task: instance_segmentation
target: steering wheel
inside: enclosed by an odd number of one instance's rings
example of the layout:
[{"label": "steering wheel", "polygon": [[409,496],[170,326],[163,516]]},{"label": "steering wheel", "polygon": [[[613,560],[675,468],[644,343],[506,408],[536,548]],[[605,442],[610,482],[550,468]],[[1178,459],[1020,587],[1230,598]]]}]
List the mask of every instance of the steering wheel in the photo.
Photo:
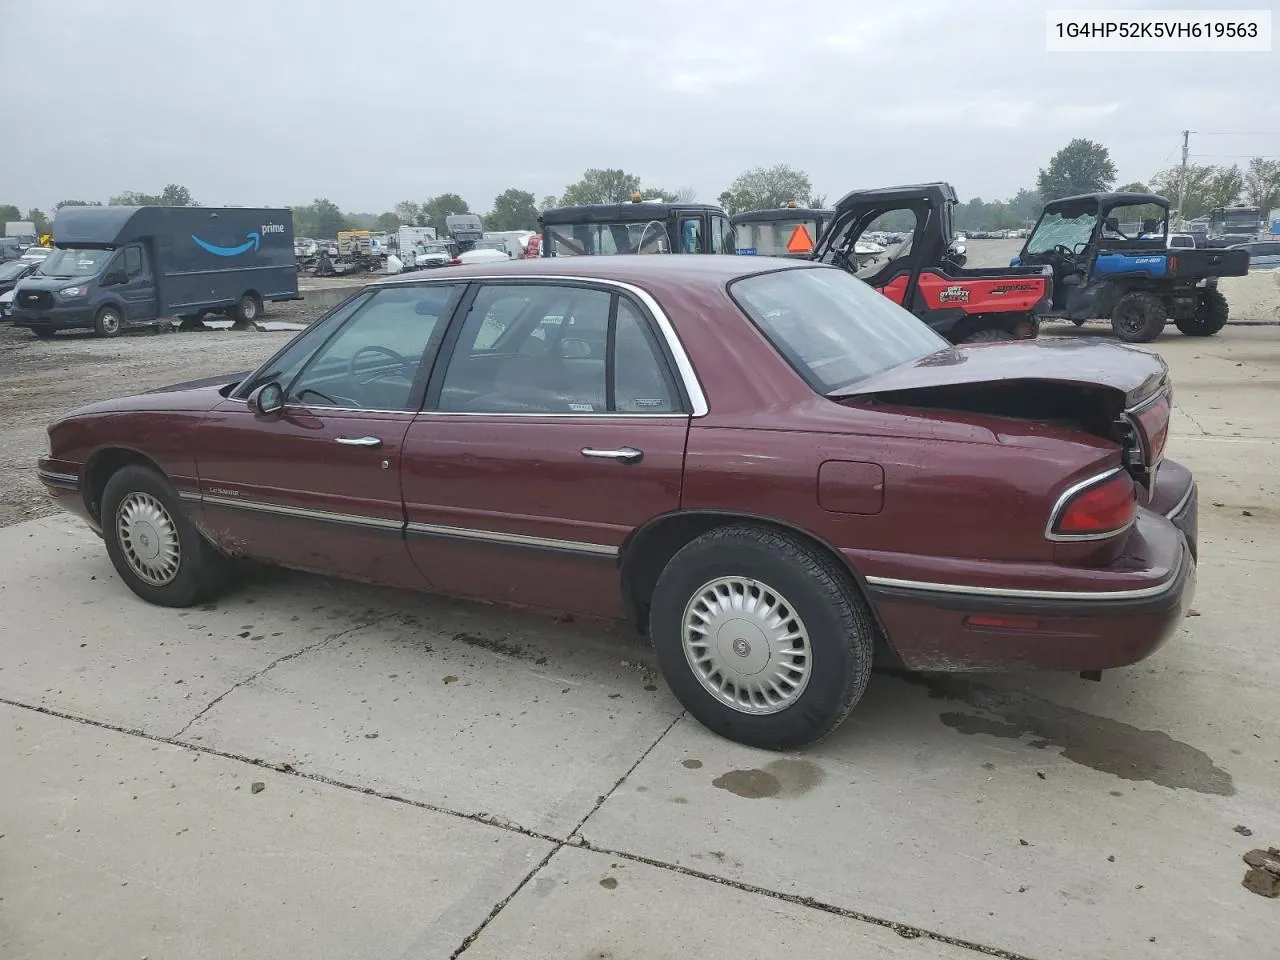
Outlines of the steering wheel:
[{"label": "steering wheel", "polygon": [[404,370],[406,379],[413,381],[416,371],[410,360],[392,349],[381,345],[371,344],[360,348],[352,355],[348,362],[348,374],[351,379],[358,382],[363,386],[382,376],[385,372],[379,371],[364,380],[359,380],[357,372],[357,361],[363,354],[379,354],[389,357],[401,365]]},{"label": "steering wheel", "polygon": [[1076,256],[1076,252],[1062,244],[1055,244],[1053,248],[1052,247],[1053,252],[1058,253],[1067,258],[1072,259]]}]

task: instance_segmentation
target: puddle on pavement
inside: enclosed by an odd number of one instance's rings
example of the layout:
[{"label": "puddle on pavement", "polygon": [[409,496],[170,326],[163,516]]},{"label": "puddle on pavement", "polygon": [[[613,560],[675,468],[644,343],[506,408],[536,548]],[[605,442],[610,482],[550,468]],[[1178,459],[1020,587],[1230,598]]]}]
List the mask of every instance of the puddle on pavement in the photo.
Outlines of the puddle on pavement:
[{"label": "puddle on pavement", "polygon": [[1056,748],[1065,759],[1126,780],[1143,781],[1170,788],[1191,790],[1208,795],[1231,796],[1235,791],[1232,775],[1215,764],[1204,751],[1172,738],[1162,731],[1148,730],[1057,704],[1025,693],[998,689],[951,677],[895,674],[901,680],[928,688],[931,698],[962,702],[988,716],[952,711],[942,713],[939,720],[959,733],[1013,739],[1031,738],[1026,744],[1037,749]]},{"label": "puddle on pavement", "polygon": [[799,759],[780,759],[771,762],[763,769],[732,770],[714,779],[712,785],[746,799],[758,799],[770,797],[793,797],[805,794],[821,783],[825,776],[823,769],[811,761]]}]

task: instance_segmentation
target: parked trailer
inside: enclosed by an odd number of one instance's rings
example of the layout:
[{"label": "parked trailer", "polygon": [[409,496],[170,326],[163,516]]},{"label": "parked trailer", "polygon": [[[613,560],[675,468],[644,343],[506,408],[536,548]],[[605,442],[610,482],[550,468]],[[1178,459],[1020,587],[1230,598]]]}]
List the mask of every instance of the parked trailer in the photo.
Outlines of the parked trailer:
[{"label": "parked trailer", "polygon": [[62,329],[92,329],[102,336],[114,336],[128,326],[151,325],[171,316],[193,321],[208,313],[227,313],[240,325],[259,318],[265,301],[299,300],[293,241],[293,219],[288,208],[110,207],[62,207],[55,217],[53,233],[55,247],[37,276],[22,281],[16,291],[14,322],[45,338]]}]

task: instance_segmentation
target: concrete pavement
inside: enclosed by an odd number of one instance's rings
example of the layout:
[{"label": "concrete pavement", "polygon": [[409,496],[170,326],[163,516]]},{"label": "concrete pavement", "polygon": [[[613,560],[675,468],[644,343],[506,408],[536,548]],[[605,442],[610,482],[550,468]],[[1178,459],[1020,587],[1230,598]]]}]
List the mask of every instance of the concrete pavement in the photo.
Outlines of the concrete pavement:
[{"label": "concrete pavement", "polygon": [[850,721],[817,748],[791,755],[764,754],[717,739],[680,714],[643,645],[623,631],[281,573],[205,608],[179,612],[145,606],[117,581],[99,541],[69,518],[49,518],[0,529],[0,955],[9,960],[294,956],[424,958],[778,956],[1121,958],[1271,955],[1280,904],[1243,890],[1243,852],[1280,843],[1277,618],[1280,413],[1272,406],[1280,361],[1280,330],[1243,327],[1204,342],[1169,334],[1156,344],[1173,365],[1179,410],[1169,454],[1193,467],[1201,483],[1202,542],[1196,615],[1155,658],[1092,683],[1055,675],[907,678],[878,673]]}]

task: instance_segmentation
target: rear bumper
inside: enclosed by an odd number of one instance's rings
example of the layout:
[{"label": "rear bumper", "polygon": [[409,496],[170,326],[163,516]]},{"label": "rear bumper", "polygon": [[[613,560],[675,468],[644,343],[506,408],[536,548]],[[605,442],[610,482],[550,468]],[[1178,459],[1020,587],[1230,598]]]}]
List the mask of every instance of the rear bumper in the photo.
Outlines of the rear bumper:
[{"label": "rear bumper", "polygon": [[[1179,522],[1144,511],[1132,533],[1123,572],[1100,571],[1090,589],[1072,588],[973,586],[873,576],[865,577],[869,597],[902,664],[909,669],[952,672],[1027,669],[1090,671],[1114,668],[1138,662],[1156,651],[1177,629],[1194,597],[1197,559],[1183,528],[1195,531],[1196,503],[1194,492],[1178,511]],[[1134,578],[1136,569],[1146,573]]]},{"label": "rear bumper", "polygon": [[94,314],[92,309],[83,305],[67,306],[56,306],[46,309],[34,309],[26,307],[17,307],[13,312],[14,326],[30,328],[65,329],[74,329],[93,328]]}]

